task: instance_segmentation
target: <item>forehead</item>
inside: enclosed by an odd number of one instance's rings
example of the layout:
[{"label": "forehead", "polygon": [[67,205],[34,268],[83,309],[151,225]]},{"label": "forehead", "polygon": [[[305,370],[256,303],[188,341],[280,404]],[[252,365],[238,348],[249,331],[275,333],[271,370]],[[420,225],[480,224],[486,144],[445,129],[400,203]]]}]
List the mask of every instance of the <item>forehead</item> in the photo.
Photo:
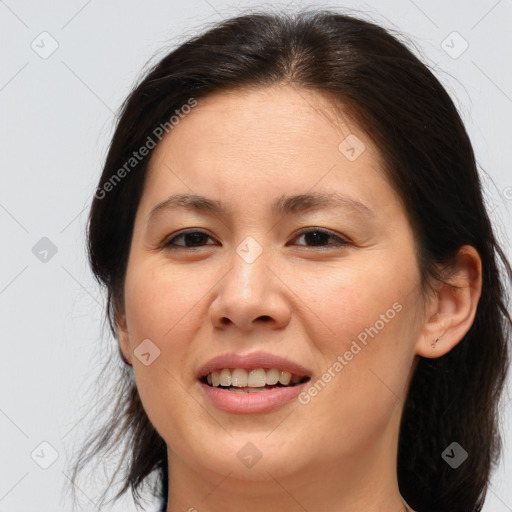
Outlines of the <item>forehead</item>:
[{"label": "forehead", "polygon": [[356,132],[362,133],[357,124],[349,119],[341,105],[330,97],[315,91],[304,90],[293,86],[273,86],[259,89],[247,89],[220,91],[199,100],[198,104],[190,114],[180,121],[182,136],[187,128],[193,130],[205,139],[214,139],[220,141],[245,142],[247,152],[255,144],[261,140],[283,145],[292,144],[294,139],[307,137],[309,143],[321,142],[328,143],[330,138],[334,136],[334,143],[341,136]]},{"label": "forehead", "polygon": [[[154,205],[172,193],[186,193],[242,201],[247,197],[281,196],[283,192],[301,194],[311,190],[320,192],[336,190],[349,193],[362,200],[371,193],[370,179],[385,183],[379,152],[360,127],[330,98],[317,92],[285,86],[260,89],[233,90],[218,92],[199,100],[197,105],[175,125],[156,147],[149,164],[144,196],[150,195],[149,201]],[[349,145],[356,149],[356,158],[346,151]],[[369,190],[354,190],[362,185]]]},{"label": "forehead", "polygon": [[296,170],[297,162],[312,163],[316,161],[327,170],[340,155],[340,142],[356,140],[357,152],[364,148],[366,164],[374,165],[382,162],[378,150],[355,121],[348,116],[340,102],[335,102],[333,96],[288,85],[262,88],[241,89],[221,91],[199,99],[196,106],[183,115],[154,150],[148,170],[152,171],[162,159],[168,164],[177,162],[190,168],[202,164],[214,164],[220,160],[227,166],[236,166],[240,170],[247,166],[254,172],[279,166],[284,170],[289,162]]}]

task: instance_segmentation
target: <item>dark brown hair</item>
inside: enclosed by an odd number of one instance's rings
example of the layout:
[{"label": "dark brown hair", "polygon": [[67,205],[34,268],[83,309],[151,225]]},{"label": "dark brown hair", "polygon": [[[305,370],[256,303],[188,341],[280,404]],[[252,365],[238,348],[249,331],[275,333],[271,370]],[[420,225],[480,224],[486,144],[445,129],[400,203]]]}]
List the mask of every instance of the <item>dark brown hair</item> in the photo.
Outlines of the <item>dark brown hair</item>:
[{"label": "dark brown hair", "polygon": [[[483,264],[483,288],[473,325],[461,341],[444,357],[429,359],[420,357],[412,379],[403,412],[398,448],[398,479],[400,492],[409,505],[419,512],[481,511],[492,471],[501,453],[499,402],[509,364],[510,316],[507,311],[505,283],[512,278],[512,269],[494,235],[482,195],[482,188],[472,146],[456,107],[436,77],[395,34],[375,24],[353,16],[325,9],[286,13],[254,12],[220,22],[175,48],[150,69],[123,104],[90,213],[88,228],[88,250],[92,271],[107,293],[107,316],[112,334],[117,338],[114,316],[123,310],[123,287],[135,215],[143,189],[147,166],[152,151],[128,171],[126,163],[171,116],[192,98],[198,101],[212,93],[239,88],[259,89],[281,83],[325,94],[351,116],[380,149],[388,179],[401,198],[416,233],[418,261],[425,293],[436,279],[443,280],[439,268],[449,268],[458,249],[466,244],[476,247]],[[139,489],[150,474],[156,474],[164,512],[167,504],[167,447],[146,416],[130,370],[121,365],[116,389],[117,397],[110,421],[99,429],[85,446],[74,469],[72,482],[88,460],[125,439],[131,457],[123,479],[124,485],[115,500],[130,488],[139,505]],[[455,440],[470,454],[467,460],[454,471],[442,458],[442,452]],[[126,173],[112,181],[124,166]],[[104,366],[112,373],[111,360]]]}]

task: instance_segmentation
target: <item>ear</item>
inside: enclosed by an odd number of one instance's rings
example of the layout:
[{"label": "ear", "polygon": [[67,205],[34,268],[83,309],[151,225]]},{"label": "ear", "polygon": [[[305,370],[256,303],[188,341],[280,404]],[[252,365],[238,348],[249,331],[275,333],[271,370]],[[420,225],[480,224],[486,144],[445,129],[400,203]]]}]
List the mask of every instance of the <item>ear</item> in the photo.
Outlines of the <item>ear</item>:
[{"label": "ear", "polygon": [[120,313],[116,312],[114,316],[114,320],[118,338],[120,355],[127,364],[132,365],[132,356],[129,337],[125,313]]},{"label": "ear", "polygon": [[[436,358],[448,353],[456,344],[460,342],[473,323],[481,294],[482,284],[482,265],[480,256],[473,246],[465,245],[458,250],[453,268],[447,269],[448,277],[437,289],[436,296],[428,301],[425,310],[424,324],[416,348],[416,354],[428,358]],[[437,339],[438,340],[432,348],[432,343]]]}]

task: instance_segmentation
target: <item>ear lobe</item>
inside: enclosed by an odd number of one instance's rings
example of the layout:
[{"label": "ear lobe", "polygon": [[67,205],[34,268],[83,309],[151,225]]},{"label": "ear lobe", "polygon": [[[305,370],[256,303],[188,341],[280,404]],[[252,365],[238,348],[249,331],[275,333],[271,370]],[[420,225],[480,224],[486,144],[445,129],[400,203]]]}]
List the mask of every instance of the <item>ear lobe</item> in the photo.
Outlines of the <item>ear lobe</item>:
[{"label": "ear lobe", "polygon": [[114,318],[117,334],[120,354],[124,361],[131,366],[132,364],[132,357],[129,337],[126,319],[125,315],[116,313]]},{"label": "ear lobe", "polygon": [[474,247],[466,245],[460,248],[456,256],[453,268],[448,269],[449,276],[440,285],[434,298],[429,303],[422,332],[416,348],[416,354],[428,358],[436,358],[448,353],[453,347],[459,343],[472,326],[475,317],[482,287],[482,265],[480,256]]}]

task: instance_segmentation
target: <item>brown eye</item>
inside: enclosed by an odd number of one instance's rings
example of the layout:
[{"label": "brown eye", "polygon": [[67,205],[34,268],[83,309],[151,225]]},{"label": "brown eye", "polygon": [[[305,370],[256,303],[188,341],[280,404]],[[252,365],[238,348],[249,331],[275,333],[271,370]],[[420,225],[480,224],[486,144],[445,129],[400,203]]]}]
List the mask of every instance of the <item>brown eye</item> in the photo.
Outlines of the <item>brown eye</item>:
[{"label": "brown eye", "polygon": [[[295,239],[299,239],[303,237],[306,245],[311,244],[310,246],[317,247],[340,247],[345,246],[349,244],[348,240],[345,239],[329,231],[322,229],[316,228],[312,228],[301,232]],[[336,241],[333,243],[328,243],[329,239]],[[297,245],[303,245],[302,243]]]},{"label": "brown eye", "polygon": [[[205,243],[208,238],[213,239],[206,232],[200,231],[194,230],[196,231],[188,231],[180,233],[171,238],[163,244],[163,248],[174,250],[172,249],[182,248],[186,249],[196,247],[200,247],[204,245],[213,245]],[[182,239],[184,243],[176,243],[176,241]]]}]

